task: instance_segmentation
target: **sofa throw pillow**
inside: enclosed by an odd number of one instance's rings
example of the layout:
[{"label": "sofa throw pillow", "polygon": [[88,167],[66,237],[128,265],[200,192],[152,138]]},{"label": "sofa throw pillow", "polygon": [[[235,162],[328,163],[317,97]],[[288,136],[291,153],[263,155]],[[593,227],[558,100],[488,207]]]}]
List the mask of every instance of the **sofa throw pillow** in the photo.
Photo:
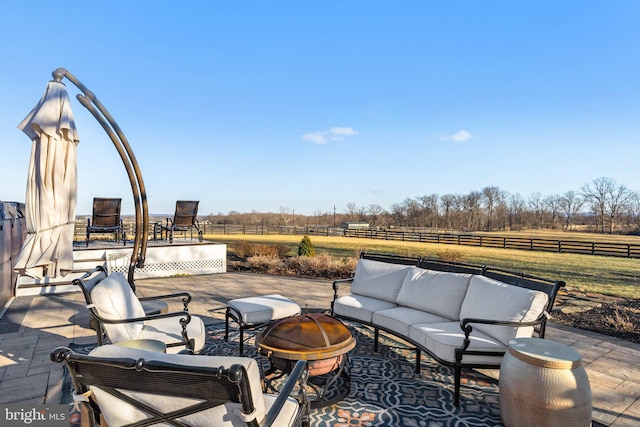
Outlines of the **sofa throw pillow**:
[{"label": "sofa throw pillow", "polygon": [[[144,317],[145,313],[141,303],[135,295],[123,273],[119,272],[114,272],[96,285],[94,287],[91,292],[91,299],[99,315],[107,319],[124,319],[140,317]],[[137,338],[141,331],[143,326],[143,322],[131,322],[133,323],[111,324],[104,324],[105,329],[109,338],[113,343]]]},{"label": "sofa throw pillow", "polygon": [[360,259],[357,264],[354,278],[351,287],[351,293],[379,299],[395,303],[399,291],[409,267],[405,265],[395,264],[364,259]]},{"label": "sofa throw pillow", "polygon": [[398,294],[397,302],[401,305],[435,314],[453,320],[458,320],[462,304],[467,291],[471,275],[467,274],[434,271],[415,267],[411,267],[405,278]]},{"label": "sofa throw pillow", "polygon": [[[543,312],[548,301],[548,295],[543,292],[522,288],[479,275],[473,275],[470,281],[469,286],[460,311],[460,319],[473,318],[508,321],[533,321]],[[506,345],[515,337],[532,336],[533,327],[521,327],[495,326],[483,324],[472,324],[472,327],[497,339]]]}]

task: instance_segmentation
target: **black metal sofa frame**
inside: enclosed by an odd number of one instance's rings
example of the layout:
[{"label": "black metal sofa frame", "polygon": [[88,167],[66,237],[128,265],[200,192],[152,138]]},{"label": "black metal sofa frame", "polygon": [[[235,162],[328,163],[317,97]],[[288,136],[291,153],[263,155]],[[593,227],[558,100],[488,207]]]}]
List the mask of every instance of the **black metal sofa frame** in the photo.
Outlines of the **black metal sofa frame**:
[{"label": "black metal sofa frame", "polygon": [[[456,361],[452,363],[441,359],[428,349],[406,336],[400,336],[405,341],[411,344],[416,349],[416,359],[415,372],[419,373],[421,369],[421,354],[423,350],[441,364],[454,368],[454,384],[455,390],[454,405],[459,406],[461,378],[462,368],[497,369],[501,365],[468,363],[461,362],[465,355],[504,355],[505,352],[496,353],[468,350],[470,334],[473,330],[473,324],[484,324],[510,326],[534,326],[534,336],[541,338],[545,337],[546,322],[550,316],[557,294],[562,287],[567,286],[564,281],[546,279],[521,273],[504,270],[487,266],[445,261],[420,257],[415,257],[363,252],[359,258],[376,261],[417,267],[436,271],[482,275],[507,284],[543,292],[548,295],[548,302],[543,314],[533,321],[516,323],[482,319],[460,319],[460,327],[465,336],[464,343],[461,347],[456,349],[455,356]],[[380,330],[398,337],[396,332],[372,323],[368,323],[361,320],[334,313],[334,302],[339,296],[340,285],[354,281],[352,277],[333,281],[334,296],[331,305],[331,314],[337,317],[352,322],[364,324],[374,329],[374,351],[379,351],[379,334]]]}]

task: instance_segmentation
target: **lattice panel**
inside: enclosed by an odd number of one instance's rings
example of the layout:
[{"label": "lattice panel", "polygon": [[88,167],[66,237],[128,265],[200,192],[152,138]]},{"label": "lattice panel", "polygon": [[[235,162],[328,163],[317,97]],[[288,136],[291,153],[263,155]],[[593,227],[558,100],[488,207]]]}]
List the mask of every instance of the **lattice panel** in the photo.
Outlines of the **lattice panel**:
[{"label": "lattice panel", "polygon": [[[171,271],[183,271],[181,272],[197,271],[223,272],[223,269],[224,264],[222,259],[211,259],[207,260],[194,260],[174,262],[158,263],[154,264],[150,263],[146,263],[143,269],[136,269],[136,272],[143,273],[147,273]],[[128,257],[117,257],[109,258],[109,268],[111,272],[119,271],[126,275],[128,271]]]}]

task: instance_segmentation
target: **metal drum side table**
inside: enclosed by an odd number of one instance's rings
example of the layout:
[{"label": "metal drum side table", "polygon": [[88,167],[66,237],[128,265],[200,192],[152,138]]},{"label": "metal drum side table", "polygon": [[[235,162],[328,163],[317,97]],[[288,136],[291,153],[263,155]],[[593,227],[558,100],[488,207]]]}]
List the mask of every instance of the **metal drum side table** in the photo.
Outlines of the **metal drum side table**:
[{"label": "metal drum side table", "polygon": [[559,426],[566,427],[591,426],[592,404],[590,384],[579,353],[575,350],[561,343],[539,338],[518,338],[511,341],[508,352],[504,356],[500,369],[499,390],[500,413],[505,427],[520,426]]}]

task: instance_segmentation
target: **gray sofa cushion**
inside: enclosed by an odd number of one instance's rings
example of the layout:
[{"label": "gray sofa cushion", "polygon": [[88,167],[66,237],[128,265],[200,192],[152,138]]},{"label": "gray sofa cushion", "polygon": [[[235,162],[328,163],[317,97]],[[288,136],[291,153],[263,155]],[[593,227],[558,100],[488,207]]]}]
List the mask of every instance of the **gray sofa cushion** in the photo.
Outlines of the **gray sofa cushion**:
[{"label": "gray sofa cushion", "polygon": [[[471,279],[467,292],[460,311],[460,319],[471,318],[522,322],[535,320],[544,310],[548,301],[548,297],[546,293],[510,285],[479,275],[474,275]],[[500,340],[503,344],[508,345],[509,340],[518,337],[531,337],[533,333],[533,327],[512,327],[481,324],[472,324],[474,329]]]},{"label": "gray sofa cushion", "polygon": [[471,276],[470,274],[464,274],[427,270],[416,267],[411,267],[406,275],[397,297],[397,304],[442,316],[451,320],[458,320],[461,306],[465,296]]},{"label": "gray sofa cushion", "polygon": [[[438,358],[447,362],[451,363],[455,362],[455,349],[463,346],[464,334],[461,330],[458,322],[444,322],[442,323],[416,324],[411,327],[409,333],[409,338],[424,347],[428,349]],[[467,350],[488,351],[501,353],[507,350],[507,346],[496,339],[479,331],[474,331],[470,337],[470,344]],[[465,363],[488,364],[499,365],[502,359],[502,354],[496,356],[488,355],[464,355],[462,362]]]},{"label": "gray sofa cushion", "polygon": [[362,295],[395,303],[399,291],[409,267],[408,266],[363,259],[359,259],[353,281],[350,288],[352,294]]},{"label": "gray sofa cushion", "polygon": [[373,314],[376,311],[390,308],[397,307],[397,304],[379,299],[358,295],[351,294],[346,296],[341,297],[335,300],[333,308],[335,314],[352,318],[367,323],[371,323]]},{"label": "gray sofa cushion", "polygon": [[447,319],[437,315],[407,307],[401,306],[383,310],[376,311],[373,315],[372,321],[376,325],[387,329],[404,337],[408,337],[410,326],[414,324],[435,323],[449,321]]}]

